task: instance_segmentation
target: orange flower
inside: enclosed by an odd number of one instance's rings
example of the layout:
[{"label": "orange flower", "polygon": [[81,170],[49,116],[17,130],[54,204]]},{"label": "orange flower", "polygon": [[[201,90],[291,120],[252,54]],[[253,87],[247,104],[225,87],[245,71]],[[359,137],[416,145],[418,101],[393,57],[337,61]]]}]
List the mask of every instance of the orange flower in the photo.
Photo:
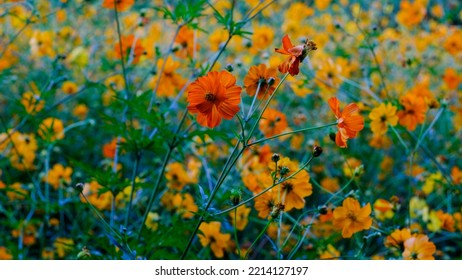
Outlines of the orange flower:
[{"label": "orange flower", "polygon": [[102,7],[109,9],[114,9],[116,6],[117,10],[118,11],[125,11],[127,10],[134,4],[135,0],[104,0]]},{"label": "orange flower", "polygon": [[224,71],[219,72],[213,71],[204,76],[199,78],[188,87],[188,92],[187,101],[189,102],[188,109],[191,113],[198,114],[197,121],[200,125],[212,128],[218,126],[221,122],[222,118],[229,120],[233,118],[238,113],[240,101],[241,87],[236,86],[236,78],[228,72]]},{"label": "orange flower", "polygon": [[449,89],[457,89],[459,85],[462,81],[462,76],[459,76],[454,68],[446,68],[443,78],[444,82],[445,82]]},{"label": "orange flower", "polygon": [[409,260],[434,260],[433,254],[435,253],[436,247],[433,242],[430,242],[428,236],[424,235],[418,235],[412,237],[408,239],[404,242],[404,251],[402,254],[403,258]]},{"label": "orange flower", "polygon": [[145,50],[139,38],[135,39],[135,35],[130,35],[126,36],[122,36],[121,39],[121,47],[119,42],[116,43],[114,49],[116,57],[117,58],[122,58],[122,53],[123,55],[124,60],[130,61],[134,64],[138,63],[140,58],[144,53],[145,55]]},{"label": "orange flower", "polygon": [[226,249],[231,237],[230,234],[224,234],[220,232],[221,222],[214,222],[206,223],[202,223],[199,229],[200,230],[199,237],[200,242],[203,247],[209,246],[214,254],[218,258],[222,258],[224,255],[224,250]]},{"label": "orange flower", "polygon": [[258,211],[258,215],[259,217],[264,219],[269,217],[269,216],[276,204],[276,198],[272,194],[272,190],[271,190],[256,198],[254,208]]},{"label": "orange flower", "polygon": [[39,136],[44,139],[52,141],[59,140],[64,138],[64,127],[62,121],[58,119],[50,117],[42,121],[42,122],[39,127],[38,132]]},{"label": "orange flower", "polygon": [[417,125],[423,123],[425,119],[425,115],[427,108],[426,104],[424,99],[416,96],[412,94],[406,94],[400,98],[400,103],[403,105],[404,109],[399,111],[397,115],[399,119],[399,124],[403,126],[412,131],[414,131]]},{"label": "orange flower", "polygon": [[258,92],[257,98],[262,98],[273,93],[276,87],[279,82],[277,75],[276,69],[272,68],[267,68],[266,64],[261,64],[257,66],[252,66],[249,70],[244,80],[244,85],[246,89],[248,95],[253,96]]},{"label": "orange flower", "polygon": [[259,127],[262,132],[266,137],[270,137],[284,132],[284,131],[288,126],[287,120],[285,114],[275,109],[267,108],[263,114],[261,119],[259,123]]},{"label": "orange flower", "polygon": [[390,234],[386,239],[384,243],[385,247],[395,247],[401,249],[405,248],[404,247],[404,243],[407,239],[411,238],[411,231],[409,228],[397,229]]},{"label": "orange flower", "polygon": [[328,100],[331,109],[334,113],[337,119],[337,123],[338,131],[336,135],[335,141],[338,146],[342,148],[347,148],[347,140],[351,138],[355,138],[359,132],[364,128],[364,121],[363,117],[359,113],[359,108],[356,103],[351,103],[345,106],[344,110],[341,112],[339,108],[339,100],[335,97],[333,97]]},{"label": "orange flower", "polygon": [[308,54],[309,52],[317,49],[316,44],[312,41],[308,40],[302,45],[293,46],[288,36],[289,35],[285,35],[282,40],[283,49],[276,48],[275,51],[284,55],[290,56],[286,61],[279,65],[278,69],[281,73],[285,73],[289,72],[289,74],[293,76],[299,74],[299,65],[304,59]]},{"label": "orange flower", "polygon": [[361,208],[359,202],[355,199],[348,197],[343,202],[342,206],[336,208],[333,213],[334,218],[333,223],[334,227],[338,229],[342,229],[342,236],[345,238],[350,238],[355,233],[360,231],[369,229],[372,224],[372,220],[370,216],[371,212],[371,207],[369,203],[364,207]]},{"label": "orange flower", "polygon": [[177,45],[177,50],[175,51],[175,55],[181,58],[193,57],[193,55],[194,51],[198,51],[200,48],[199,44],[195,44],[194,41],[195,36],[194,31],[186,26],[182,26],[184,27],[181,27],[176,38],[175,37],[175,42]]},{"label": "orange flower", "polygon": [[[277,199],[284,205],[284,211],[289,211],[294,208],[301,209],[305,206],[305,197],[312,195],[312,186],[310,182],[310,174],[305,170],[301,170],[299,173],[290,179],[286,180],[277,187],[273,192],[273,196]],[[299,170],[299,166],[298,162],[290,160],[289,158],[284,157],[277,162],[277,170],[275,170],[276,164],[275,162],[273,167],[271,167],[271,173],[276,172],[280,178],[286,178],[292,176],[295,172]]]}]

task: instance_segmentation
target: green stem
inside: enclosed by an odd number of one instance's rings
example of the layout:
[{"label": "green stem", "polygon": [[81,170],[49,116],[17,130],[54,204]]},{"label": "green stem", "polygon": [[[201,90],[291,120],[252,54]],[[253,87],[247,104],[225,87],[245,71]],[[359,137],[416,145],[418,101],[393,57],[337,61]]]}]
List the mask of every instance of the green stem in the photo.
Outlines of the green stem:
[{"label": "green stem", "polygon": [[273,92],[274,93],[270,95],[268,99],[260,113],[259,116],[253,126],[248,136],[248,138],[249,140],[252,136],[258,125],[260,120],[269,104],[276,94],[276,93],[280,87],[287,77],[288,77],[289,73],[286,73],[280,81]]},{"label": "green stem", "polygon": [[138,170],[140,161],[141,159],[141,155],[137,150],[135,160],[134,167],[131,180],[131,189],[129,202],[127,206],[126,215],[125,217],[124,228],[127,229],[128,223],[128,222],[132,208],[133,199],[135,191],[135,183]]},{"label": "green stem", "polygon": [[298,133],[301,133],[309,131],[323,128],[332,126],[337,125],[337,122],[336,122],[328,124],[314,127],[305,128],[283,133],[266,138],[260,139],[248,144],[248,146],[252,146],[258,144],[277,138],[281,137]]},{"label": "green stem", "polygon": [[246,255],[245,253],[244,259],[247,259],[248,255],[253,247],[256,245],[257,241],[261,238],[268,228],[272,221],[272,219],[270,219],[265,226],[263,230],[262,230],[254,241],[251,245],[247,250]]},{"label": "green stem", "polygon": [[241,258],[241,251],[238,238],[237,229],[237,207],[234,211],[234,235],[235,241],[237,248],[239,258]]}]

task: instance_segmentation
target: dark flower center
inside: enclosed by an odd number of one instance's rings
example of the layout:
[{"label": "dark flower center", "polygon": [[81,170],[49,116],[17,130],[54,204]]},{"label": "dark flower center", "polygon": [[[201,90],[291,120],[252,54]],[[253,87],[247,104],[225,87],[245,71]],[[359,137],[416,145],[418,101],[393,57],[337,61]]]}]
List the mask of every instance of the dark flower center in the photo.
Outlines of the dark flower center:
[{"label": "dark flower center", "polygon": [[205,97],[206,101],[213,102],[214,102],[216,98],[214,94],[209,92],[210,93],[206,93]]}]

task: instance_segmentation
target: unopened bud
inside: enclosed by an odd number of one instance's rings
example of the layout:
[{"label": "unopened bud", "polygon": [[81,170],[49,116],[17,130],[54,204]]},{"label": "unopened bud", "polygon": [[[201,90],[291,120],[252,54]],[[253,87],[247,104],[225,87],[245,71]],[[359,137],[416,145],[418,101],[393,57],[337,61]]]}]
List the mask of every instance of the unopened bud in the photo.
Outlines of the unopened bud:
[{"label": "unopened bud", "polygon": [[328,207],[324,205],[323,205],[319,207],[318,210],[321,215],[324,215],[328,213]]},{"label": "unopened bud", "polygon": [[275,153],[274,153],[271,158],[271,159],[273,162],[277,162],[281,159],[280,158],[279,154]]},{"label": "unopened bud", "polygon": [[360,176],[363,172],[364,171],[364,167],[365,166],[361,165],[357,167],[356,167],[354,171],[354,176],[356,177]]},{"label": "unopened bud", "polygon": [[270,86],[272,86],[275,82],[275,78],[271,77],[267,80],[267,84]]},{"label": "unopened bud", "polygon": [[334,143],[336,139],[336,134],[332,132],[330,134],[329,132],[329,137]]},{"label": "unopened bud", "polygon": [[315,145],[312,152],[313,157],[318,157],[322,154],[323,150],[320,146]]},{"label": "unopened bud", "polygon": [[283,177],[289,173],[290,171],[288,167],[284,166],[283,166],[280,171],[281,178],[282,177]]},{"label": "unopened bud", "polygon": [[81,251],[77,254],[77,260],[83,260],[87,259],[91,257],[90,251],[84,246]]},{"label": "unopened bud", "polygon": [[238,205],[241,201],[242,197],[242,192],[240,190],[236,189],[232,189],[229,197],[231,201],[234,206]]},{"label": "unopened bud", "polygon": [[227,64],[225,68],[225,70],[229,72],[233,72],[234,70],[234,68],[232,64]]},{"label": "unopened bud", "polygon": [[74,189],[78,191],[79,193],[83,191],[84,185],[83,183],[77,183],[74,187]]}]

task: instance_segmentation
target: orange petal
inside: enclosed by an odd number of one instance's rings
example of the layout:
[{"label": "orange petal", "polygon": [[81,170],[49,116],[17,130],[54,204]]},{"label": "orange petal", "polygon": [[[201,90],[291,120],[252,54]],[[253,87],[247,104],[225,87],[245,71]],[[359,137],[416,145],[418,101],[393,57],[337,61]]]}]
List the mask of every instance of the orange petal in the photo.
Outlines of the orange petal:
[{"label": "orange petal", "polygon": [[328,103],[331,109],[334,113],[337,118],[341,117],[340,116],[339,101],[336,97],[331,97],[328,101]]}]

